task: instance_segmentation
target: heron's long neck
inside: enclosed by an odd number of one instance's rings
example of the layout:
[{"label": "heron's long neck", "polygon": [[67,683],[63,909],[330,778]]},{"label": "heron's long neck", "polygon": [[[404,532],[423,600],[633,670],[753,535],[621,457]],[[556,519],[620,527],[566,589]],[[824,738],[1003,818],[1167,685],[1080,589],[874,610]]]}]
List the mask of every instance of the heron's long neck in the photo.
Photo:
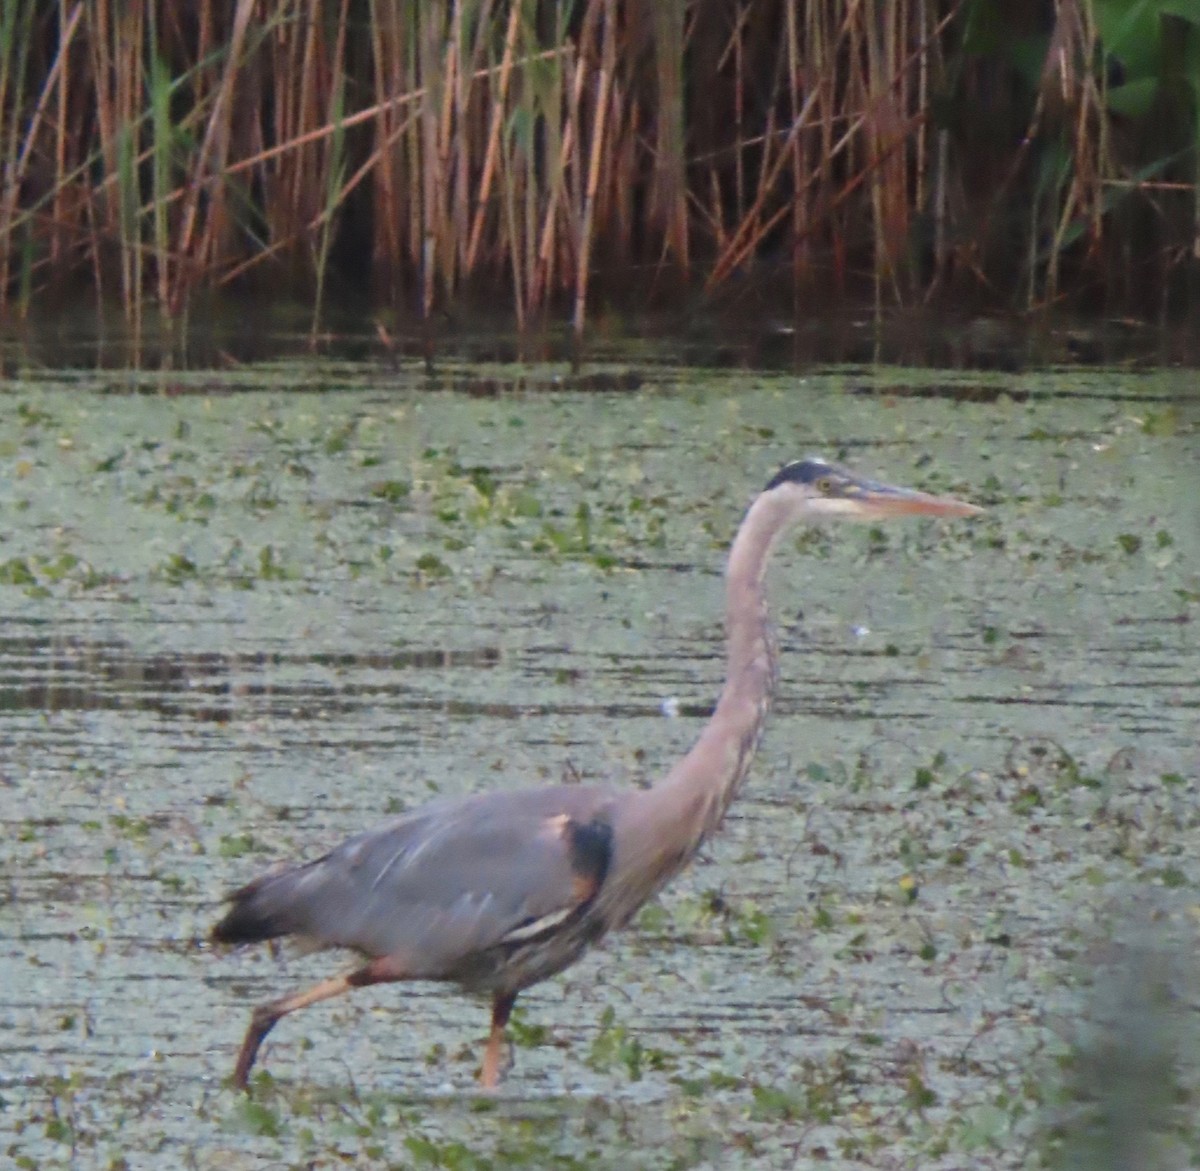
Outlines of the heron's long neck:
[{"label": "heron's long neck", "polygon": [[787,522],[785,505],[761,495],[751,507],[741,525],[730,554],[727,569],[727,677],[712,717],[691,749],[654,788],[643,793],[636,812],[643,822],[634,833],[648,866],[651,856],[659,863],[652,884],[658,887],[683,865],[720,824],[747,773],[759,741],[776,683],[776,647],[767,612],[764,577],[773,544]]}]

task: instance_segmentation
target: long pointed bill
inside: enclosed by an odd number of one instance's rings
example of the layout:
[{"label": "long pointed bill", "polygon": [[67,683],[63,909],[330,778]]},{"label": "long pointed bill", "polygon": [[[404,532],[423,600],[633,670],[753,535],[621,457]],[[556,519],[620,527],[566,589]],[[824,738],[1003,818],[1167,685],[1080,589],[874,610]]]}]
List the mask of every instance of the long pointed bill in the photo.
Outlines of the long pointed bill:
[{"label": "long pointed bill", "polygon": [[870,481],[861,480],[856,484],[857,490],[847,494],[847,500],[852,504],[854,513],[863,519],[880,519],[909,515],[924,515],[946,517],[962,517],[979,515],[984,509],[953,497],[940,496]]}]

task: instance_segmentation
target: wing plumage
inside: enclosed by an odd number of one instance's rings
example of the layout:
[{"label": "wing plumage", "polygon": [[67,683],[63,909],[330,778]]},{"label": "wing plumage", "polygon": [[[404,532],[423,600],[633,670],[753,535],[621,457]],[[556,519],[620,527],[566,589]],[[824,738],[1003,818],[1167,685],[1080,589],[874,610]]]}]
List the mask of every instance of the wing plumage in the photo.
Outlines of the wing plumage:
[{"label": "wing plumage", "polygon": [[369,956],[402,956],[412,977],[451,977],[464,961],[498,945],[522,941],[554,928],[595,895],[605,878],[612,849],[608,792],[573,786],[438,801],[352,838],[312,863],[261,876],[231,896],[232,908],[212,932],[215,941],[244,942],[294,934],[319,946],[351,948]]}]

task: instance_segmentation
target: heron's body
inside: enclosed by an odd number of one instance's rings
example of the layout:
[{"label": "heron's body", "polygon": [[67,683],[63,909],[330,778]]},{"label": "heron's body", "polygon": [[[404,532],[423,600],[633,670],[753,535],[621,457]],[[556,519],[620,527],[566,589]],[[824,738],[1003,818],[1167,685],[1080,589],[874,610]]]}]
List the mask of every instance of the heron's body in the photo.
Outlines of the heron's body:
[{"label": "heron's body", "polygon": [[241,943],[292,935],[319,946],[352,949],[368,959],[361,968],[257,1009],[234,1074],[243,1087],[263,1037],[282,1015],[358,986],[398,980],[444,980],[493,996],[493,1027],[482,1069],[484,1085],[496,1084],[503,1030],[517,993],[571,965],[607,931],[620,928],[692,858],[704,839],[719,826],[749,767],[759,741],[776,680],[776,658],[762,581],[776,539],[796,520],[821,516],[876,517],[893,513],[965,515],[978,510],[956,501],[874,484],[819,460],[786,466],[751,505],[732,546],[727,569],[727,679],[712,717],[689,753],[657,784],[645,791],[569,786],[495,792],[434,802],[350,839],[318,860],[264,875],[231,896],[233,906],[212,932],[218,942]]},{"label": "heron's body", "polygon": [[[576,954],[606,928],[594,909],[596,888],[602,885],[611,861],[614,794],[591,787],[560,787],[501,792],[437,801],[352,838],[315,862],[260,878],[241,891],[219,930],[223,942],[248,942],[276,936],[293,936],[320,946],[348,948],[370,958],[401,957],[411,979],[452,980],[472,991],[513,994],[564,967],[544,945],[547,933],[565,949],[567,930]],[[446,857],[455,859],[452,878],[439,865]],[[531,881],[513,882],[512,875],[526,875]]]}]

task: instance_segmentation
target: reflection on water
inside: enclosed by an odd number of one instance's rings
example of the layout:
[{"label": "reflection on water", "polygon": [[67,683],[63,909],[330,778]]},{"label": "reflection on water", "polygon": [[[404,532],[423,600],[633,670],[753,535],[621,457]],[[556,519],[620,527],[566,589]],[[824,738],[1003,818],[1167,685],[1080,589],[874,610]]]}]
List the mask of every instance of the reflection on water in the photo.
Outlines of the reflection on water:
[{"label": "reflection on water", "polygon": [[[257,718],[265,711],[283,718],[307,720],[331,707],[359,704],[365,697],[383,702],[412,692],[401,682],[346,683],[359,672],[403,676],[411,671],[495,668],[501,659],[498,647],[457,650],[419,648],[385,651],[293,653],[274,651],[140,655],[121,643],[52,638],[44,635],[0,638],[0,711],[32,710],[50,712],[135,709],[159,713],[165,717],[224,722],[240,718]],[[287,683],[286,676],[305,673],[310,668],[340,681]]]},{"label": "reflection on water", "polygon": [[[846,373],[883,364],[929,369],[1010,372],[1048,368],[1119,367],[1127,373],[1164,367],[1200,365],[1199,335],[1192,325],[1051,315],[969,315],[911,307],[877,313],[871,308],[805,306],[788,315],[789,296],[769,299],[731,287],[732,297],[664,315],[615,312],[590,322],[582,369],[569,370],[577,352],[573,331],[551,325],[523,336],[492,302],[481,315],[463,311],[437,328],[432,362],[426,363],[431,338],[425,321],[394,321],[384,342],[374,320],[353,312],[327,312],[321,336],[312,338],[308,310],[271,304],[266,315],[261,304],[231,301],[189,314],[185,329],[148,329],[132,337],[122,325],[91,320],[85,306],[66,319],[24,320],[0,341],[0,360],[8,377],[68,369],[81,371],[89,390],[124,394],[137,389],[156,394],[155,379],[168,394],[198,393],[193,381],[170,381],[170,372],[203,371],[203,393],[222,396],[239,390],[238,367],[285,361],[313,353],[350,367],[370,363],[423,380],[424,388],[487,397],[516,392],[630,393],[659,385],[663,367],[806,372],[817,366],[836,366]],[[499,364],[525,367],[503,375],[485,368]],[[128,373],[138,369],[157,372],[144,381]],[[106,370],[112,375],[98,380],[92,372]]]}]

